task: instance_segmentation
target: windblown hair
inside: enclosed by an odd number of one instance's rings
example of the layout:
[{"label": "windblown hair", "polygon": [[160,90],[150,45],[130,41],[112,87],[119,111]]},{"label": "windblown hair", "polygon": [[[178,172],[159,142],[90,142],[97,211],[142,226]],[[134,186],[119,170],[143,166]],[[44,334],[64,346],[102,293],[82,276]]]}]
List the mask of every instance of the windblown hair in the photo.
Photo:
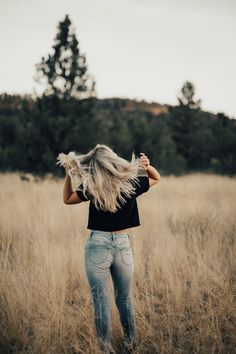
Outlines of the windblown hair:
[{"label": "windblown hair", "polygon": [[139,162],[139,158],[136,158],[134,152],[132,154],[131,161],[128,161],[123,158],[118,156],[113,150],[106,145],[102,144],[98,144],[86,154],[82,154],[71,152],[67,155],[60,153],[57,158],[59,160],[57,163],[68,169],[68,173],[72,182],[72,189],[82,190],[85,196],[89,194],[96,208],[111,212],[116,212],[119,207],[127,200],[123,197],[131,198],[131,195],[135,193],[135,186],[133,182],[139,183],[137,176],[139,169],[144,167]]}]

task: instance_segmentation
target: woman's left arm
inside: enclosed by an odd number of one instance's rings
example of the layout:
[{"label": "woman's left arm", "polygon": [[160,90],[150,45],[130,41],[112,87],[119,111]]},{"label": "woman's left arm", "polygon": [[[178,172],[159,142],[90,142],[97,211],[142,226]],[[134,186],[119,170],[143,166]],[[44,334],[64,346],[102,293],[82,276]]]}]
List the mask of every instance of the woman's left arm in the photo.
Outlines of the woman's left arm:
[{"label": "woman's left arm", "polygon": [[157,181],[159,181],[161,177],[158,171],[152,166],[151,167],[149,159],[144,153],[140,153],[140,155],[143,155],[140,158],[140,162],[144,167],[149,177],[149,178],[153,179]]}]

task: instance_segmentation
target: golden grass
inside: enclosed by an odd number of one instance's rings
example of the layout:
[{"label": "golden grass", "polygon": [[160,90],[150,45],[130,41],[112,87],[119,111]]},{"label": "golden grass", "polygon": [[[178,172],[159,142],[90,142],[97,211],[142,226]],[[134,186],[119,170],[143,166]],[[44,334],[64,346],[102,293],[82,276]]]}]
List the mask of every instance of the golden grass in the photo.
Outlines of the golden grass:
[{"label": "golden grass", "polygon": [[[194,174],[182,177],[162,177],[161,181],[138,199],[139,209],[142,226],[130,230],[135,262],[135,272],[133,286],[133,295],[138,328],[139,344],[135,353],[235,353],[236,343],[236,212],[236,178],[202,174]],[[48,354],[97,353],[98,349],[93,321],[92,305],[83,262],[83,247],[88,234],[87,221],[88,203],[73,205],[65,205],[62,201],[63,180],[54,180],[48,179],[41,182],[33,182],[21,181],[18,174],[1,174],[0,205],[1,224],[0,235],[0,353]],[[118,349],[122,331],[114,301],[111,282],[111,293],[113,328],[113,336]]]}]

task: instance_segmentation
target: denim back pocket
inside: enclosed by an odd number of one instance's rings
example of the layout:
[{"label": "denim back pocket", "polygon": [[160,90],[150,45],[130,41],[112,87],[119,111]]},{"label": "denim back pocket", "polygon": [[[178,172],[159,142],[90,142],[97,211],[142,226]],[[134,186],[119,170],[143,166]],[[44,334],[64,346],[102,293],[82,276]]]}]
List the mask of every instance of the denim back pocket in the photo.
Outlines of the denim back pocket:
[{"label": "denim back pocket", "polygon": [[89,260],[93,263],[97,265],[102,263],[106,261],[108,259],[109,253],[108,249],[103,247],[96,247],[90,246],[88,250],[87,251]]},{"label": "denim back pocket", "polygon": [[126,249],[121,249],[121,254],[123,263],[127,264],[131,264],[133,262],[133,258],[132,249],[130,248],[124,248]]},{"label": "denim back pocket", "polygon": [[102,263],[106,261],[108,259],[109,255],[109,250],[106,244],[102,238],[96,237],[95,238],[89,239],[88,240],[85,247],[85,255],[87,259],[89,259],[90,262],[97,265]]},{"label": "denim back pocket", "polygon": [[121,256],[123,263],[127,264],[131,264],[133,261],[133,254],[129,238],[128,240],[123,241],[119,244],[119,248],[120,250]]}]

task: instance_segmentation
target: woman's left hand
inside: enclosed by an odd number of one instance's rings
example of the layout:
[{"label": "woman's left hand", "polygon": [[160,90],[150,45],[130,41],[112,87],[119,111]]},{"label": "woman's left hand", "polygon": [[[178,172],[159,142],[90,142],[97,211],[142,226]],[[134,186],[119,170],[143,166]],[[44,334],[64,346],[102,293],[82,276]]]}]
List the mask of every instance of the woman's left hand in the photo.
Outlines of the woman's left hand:
[{"label": "woman's left hand", "polygon": [[139,160],[141,165],[143,165],[145,169],[146,170],[150,164],[150,162],[148,158],[144,153],[140,153],[141,157],[140,155],[140,160]]}]

